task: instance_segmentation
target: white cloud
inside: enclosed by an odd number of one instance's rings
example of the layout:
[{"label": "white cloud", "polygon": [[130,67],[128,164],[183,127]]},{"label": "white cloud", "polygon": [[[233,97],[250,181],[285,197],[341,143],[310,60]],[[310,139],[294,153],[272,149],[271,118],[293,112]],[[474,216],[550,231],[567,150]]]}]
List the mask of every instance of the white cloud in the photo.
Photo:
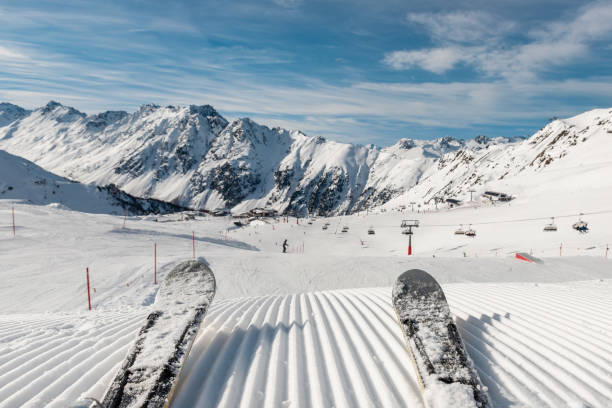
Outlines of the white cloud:
[{"label": "white cloud", "polygon": [[[164,104],[211,104],[226,116],[252,116],[264,124],[286,126],[344,141],[379,142],[381,133],[391,138],[437,136],[440,128],[465,129],[465,135],[478,134],[478,124],[509,126],[537,124],[553,115],[563,117],[586,109],[584,99],[609,106],[612,93],[612,76],[574,81],[556,81],[534,78],[537,73],[588,55],[590,42],[605,39],[610,31],[610,7],[598,2],[598,7],[585,8],[571,20],[548,25],[527,33],[528,43],[519,46],[507,47],[474,39],[488,36],[466,32],[470,25],[457,16],[448,19],[456,22],[452,28],[436,28],[436,47],[419,50],[396,51],[386,56],[385,63],[396,69],[421,67],[435,73],[444,73],[460,64],[469,64],[488,75],[487,82],[423,83],[360,83],[347,86],[333,85],[307,77],[285,73],[274,78],[263,66],[252,72],[241,68],[246,64],[277,64],[291,60],[291,55],[268,50],[253,50],[231,47],[202,51],[195,49],[187,55],[170,52],[158,44],[118,44],[115,37],[97,40],[99,49],[128,49],[135,54],[155,54],[153,64],[143,63],[137,59],[115,60],[111,63],[92,61],[31,44],[0,41],[0,100],[6,100],[32,108],[54,99],[91,113],[106,109],[132,109],[145,102]],[[415,129],[429,128],[429,134],[411,133]],[[494,38],[492,28],[484,31]],[[131,24],[120,25],[125,28],[135,26]]]},{"label": "white cloud", "polygon": [[[595,2],[581,9],[573,19],[553,22],[527,32],[527,42],[511,46],[502,44],[503,35],[510,33],[515,26],[512,22],[496,21],[493,16],[479,12],[442,14],[410,14],[408,20],[426,26],[431,37],[440,46],[420,50],[396,51],[386,54],[382,62],[394,69],[406,69],[419,68],[438,74],[449,71],[460,63],[470,64],[486,75],[495,78],[501,77],[516,80],[535,78],[541,73],[588,56],[593,42],[609,40],[612,29],[612,2]],[[469,42],[481,45],[467,45]]]},{"label": "white cloud", "polygon": [[460,62],[469,62],[473,57],[474,51],[470,49],[459,47],[446,47],[442,48],[436,48],[412,51],[395,51],[386,55],[383,61],[395,70],[409,69],[415,67],[420,67],[425,70],[438,74],[441,74],[451,69]]},{"label": "white cloud", "polygon": [[20,52],[15,49],[13,49],[0,45],[0,60],[26,60],[27,58],[24,54]]},{"label": "white cloud", "polygon": [[491,42],[492,40],[508,33],[515,29],[516,23],[509,21],[503,21],[499,18],[491,14],[479,11],[459,11],[450,13],[408,13],[407,20],[411,23],[423,25],[428,31],[433,39],[442,43],[450,42],[455,43],[472,43],[484,41]]}]

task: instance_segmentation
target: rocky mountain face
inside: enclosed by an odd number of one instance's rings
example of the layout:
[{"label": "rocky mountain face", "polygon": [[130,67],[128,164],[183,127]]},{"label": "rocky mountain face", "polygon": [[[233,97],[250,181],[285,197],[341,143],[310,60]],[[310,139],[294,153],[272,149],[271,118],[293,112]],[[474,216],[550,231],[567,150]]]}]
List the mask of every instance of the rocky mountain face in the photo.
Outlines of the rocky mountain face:
[{"label": "rocky mountain face", "polygon": [[0,150],[0,199],[7,199],[18,200],[28,203],[42,205],[55,205],[83,212],[99,213],[122,214],[126,208],[131,215],[152,214],[164,214],[186,210],[186,209],[159,200],[139,198],[126,193],[122,191],[112,184],[104,187],[92,185],[85,185],[56,175],[45,170],[25,159]]},{"label": "rocky mountain face", "polygon": [[[355,211],[383,204],[396,197],[404,195],[419,196],[421,200],[463,194],[473,186],[484,186],[488,182],[526,167],[541,168],[566,155],[572,142],[581,143],[582,122],[571,127],[571,121],[555,121],[527,140],[479,137],[468,141],[447,137],[429,141],[402,139],[392,146],[382,148],[333,142],[320,137],[309,137],[300,132],[262,126],[247,118],[229,122],[209,105],[184,107],[145,105],[133,113],[113,111],[89,115],[51,101],[47,106],[29,112],[10,105],[10,109],[0,108],[0,117],[13,118],[0,126],[0,148],[33,161],[47,170],[72,179],[101,186],[112,184],[131,195],[156,199],[191,208],[206,209],[225,207],[240,212],[256,207],[268,207],[290,214],[336,214]],[[599,128],[609,126],[610,114],[606,111],[601,125],[588,123]]]}]

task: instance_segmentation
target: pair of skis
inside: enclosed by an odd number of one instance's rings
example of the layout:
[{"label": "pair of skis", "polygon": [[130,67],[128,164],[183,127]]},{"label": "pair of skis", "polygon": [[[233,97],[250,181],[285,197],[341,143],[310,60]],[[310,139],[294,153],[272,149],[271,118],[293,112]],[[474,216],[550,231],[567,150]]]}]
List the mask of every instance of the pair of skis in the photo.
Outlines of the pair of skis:
[{"label": "pair of skis", "polygon": [[[157,294],[153,309],[139,333],[122,366],[101,402],[96,401],[92,406],[107,408],[155,408],[168,407],[171,402],[178,377],[202,322],[215,294],[215,279],[213,273],[203,262],[187,261],[176,266],[165,278]],[[426,408],[436,408],[457,406],[467,407],[490,408],[489,400],[464,346],[452,317],[442,289],[432,276],[421,270],[411,270],[400,275],[393,288],[392,301],[416,372]]]}]

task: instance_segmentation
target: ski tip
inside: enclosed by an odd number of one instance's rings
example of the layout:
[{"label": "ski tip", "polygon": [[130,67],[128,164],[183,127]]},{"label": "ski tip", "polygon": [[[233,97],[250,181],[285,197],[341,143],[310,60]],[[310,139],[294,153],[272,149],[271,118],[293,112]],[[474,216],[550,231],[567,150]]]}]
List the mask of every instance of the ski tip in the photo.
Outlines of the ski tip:
[{"label": "ski tip", "polygon": [[170,281],[178,277],[191,275],[195,275],[206,276],[206,278],[212,281],[213,291],[216,286],[215,278],[213,273],[211,269],[205,261],[204,263],[202,258],[195,260],[190,260],[184,261],[177,265],[170,271],[166,277],[165,281]]},{"label": "ski tip", "polygon": [[412,269],[402,273],[397,279],[397,282],[416,281],[436,281],[430,274],[423,270],[419,269]]},{"label": "ski tip", "polygon": [[402,273],[396,280],[393,290],[393,297],[410,295],[411,297],[428,295],[435,292],[438,293],[441,298],[445,298],[441,287],[434,277],[425,271],[420,269],[412,269]]}]

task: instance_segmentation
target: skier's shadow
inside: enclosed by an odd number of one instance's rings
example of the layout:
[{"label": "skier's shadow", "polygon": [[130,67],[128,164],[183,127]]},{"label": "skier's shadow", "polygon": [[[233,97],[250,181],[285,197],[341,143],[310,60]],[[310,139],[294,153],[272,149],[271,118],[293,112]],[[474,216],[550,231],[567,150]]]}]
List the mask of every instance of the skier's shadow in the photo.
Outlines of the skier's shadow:
[{"label": "skier's shadow", "polygon": [[456,316],[456,322],[471,358],[474,363],[484,385],[488,388],[488,392],[493,404],[496,408],[500,408],[513,406],[517,401],[508,400],[504,395],[513,394],[502,385],[505,382],[499,377],[497,363],[495,358],[490,351],[492,348],[490,344],[490,340],[492,336],[486,336],[489,332],[488,327],[492,325],[494,320],[499,322],[506,318],[511,318],[509,313],[503,316],[495,312],[492,316],[482,315],[478,318],[471,315],[465,320]]}]

